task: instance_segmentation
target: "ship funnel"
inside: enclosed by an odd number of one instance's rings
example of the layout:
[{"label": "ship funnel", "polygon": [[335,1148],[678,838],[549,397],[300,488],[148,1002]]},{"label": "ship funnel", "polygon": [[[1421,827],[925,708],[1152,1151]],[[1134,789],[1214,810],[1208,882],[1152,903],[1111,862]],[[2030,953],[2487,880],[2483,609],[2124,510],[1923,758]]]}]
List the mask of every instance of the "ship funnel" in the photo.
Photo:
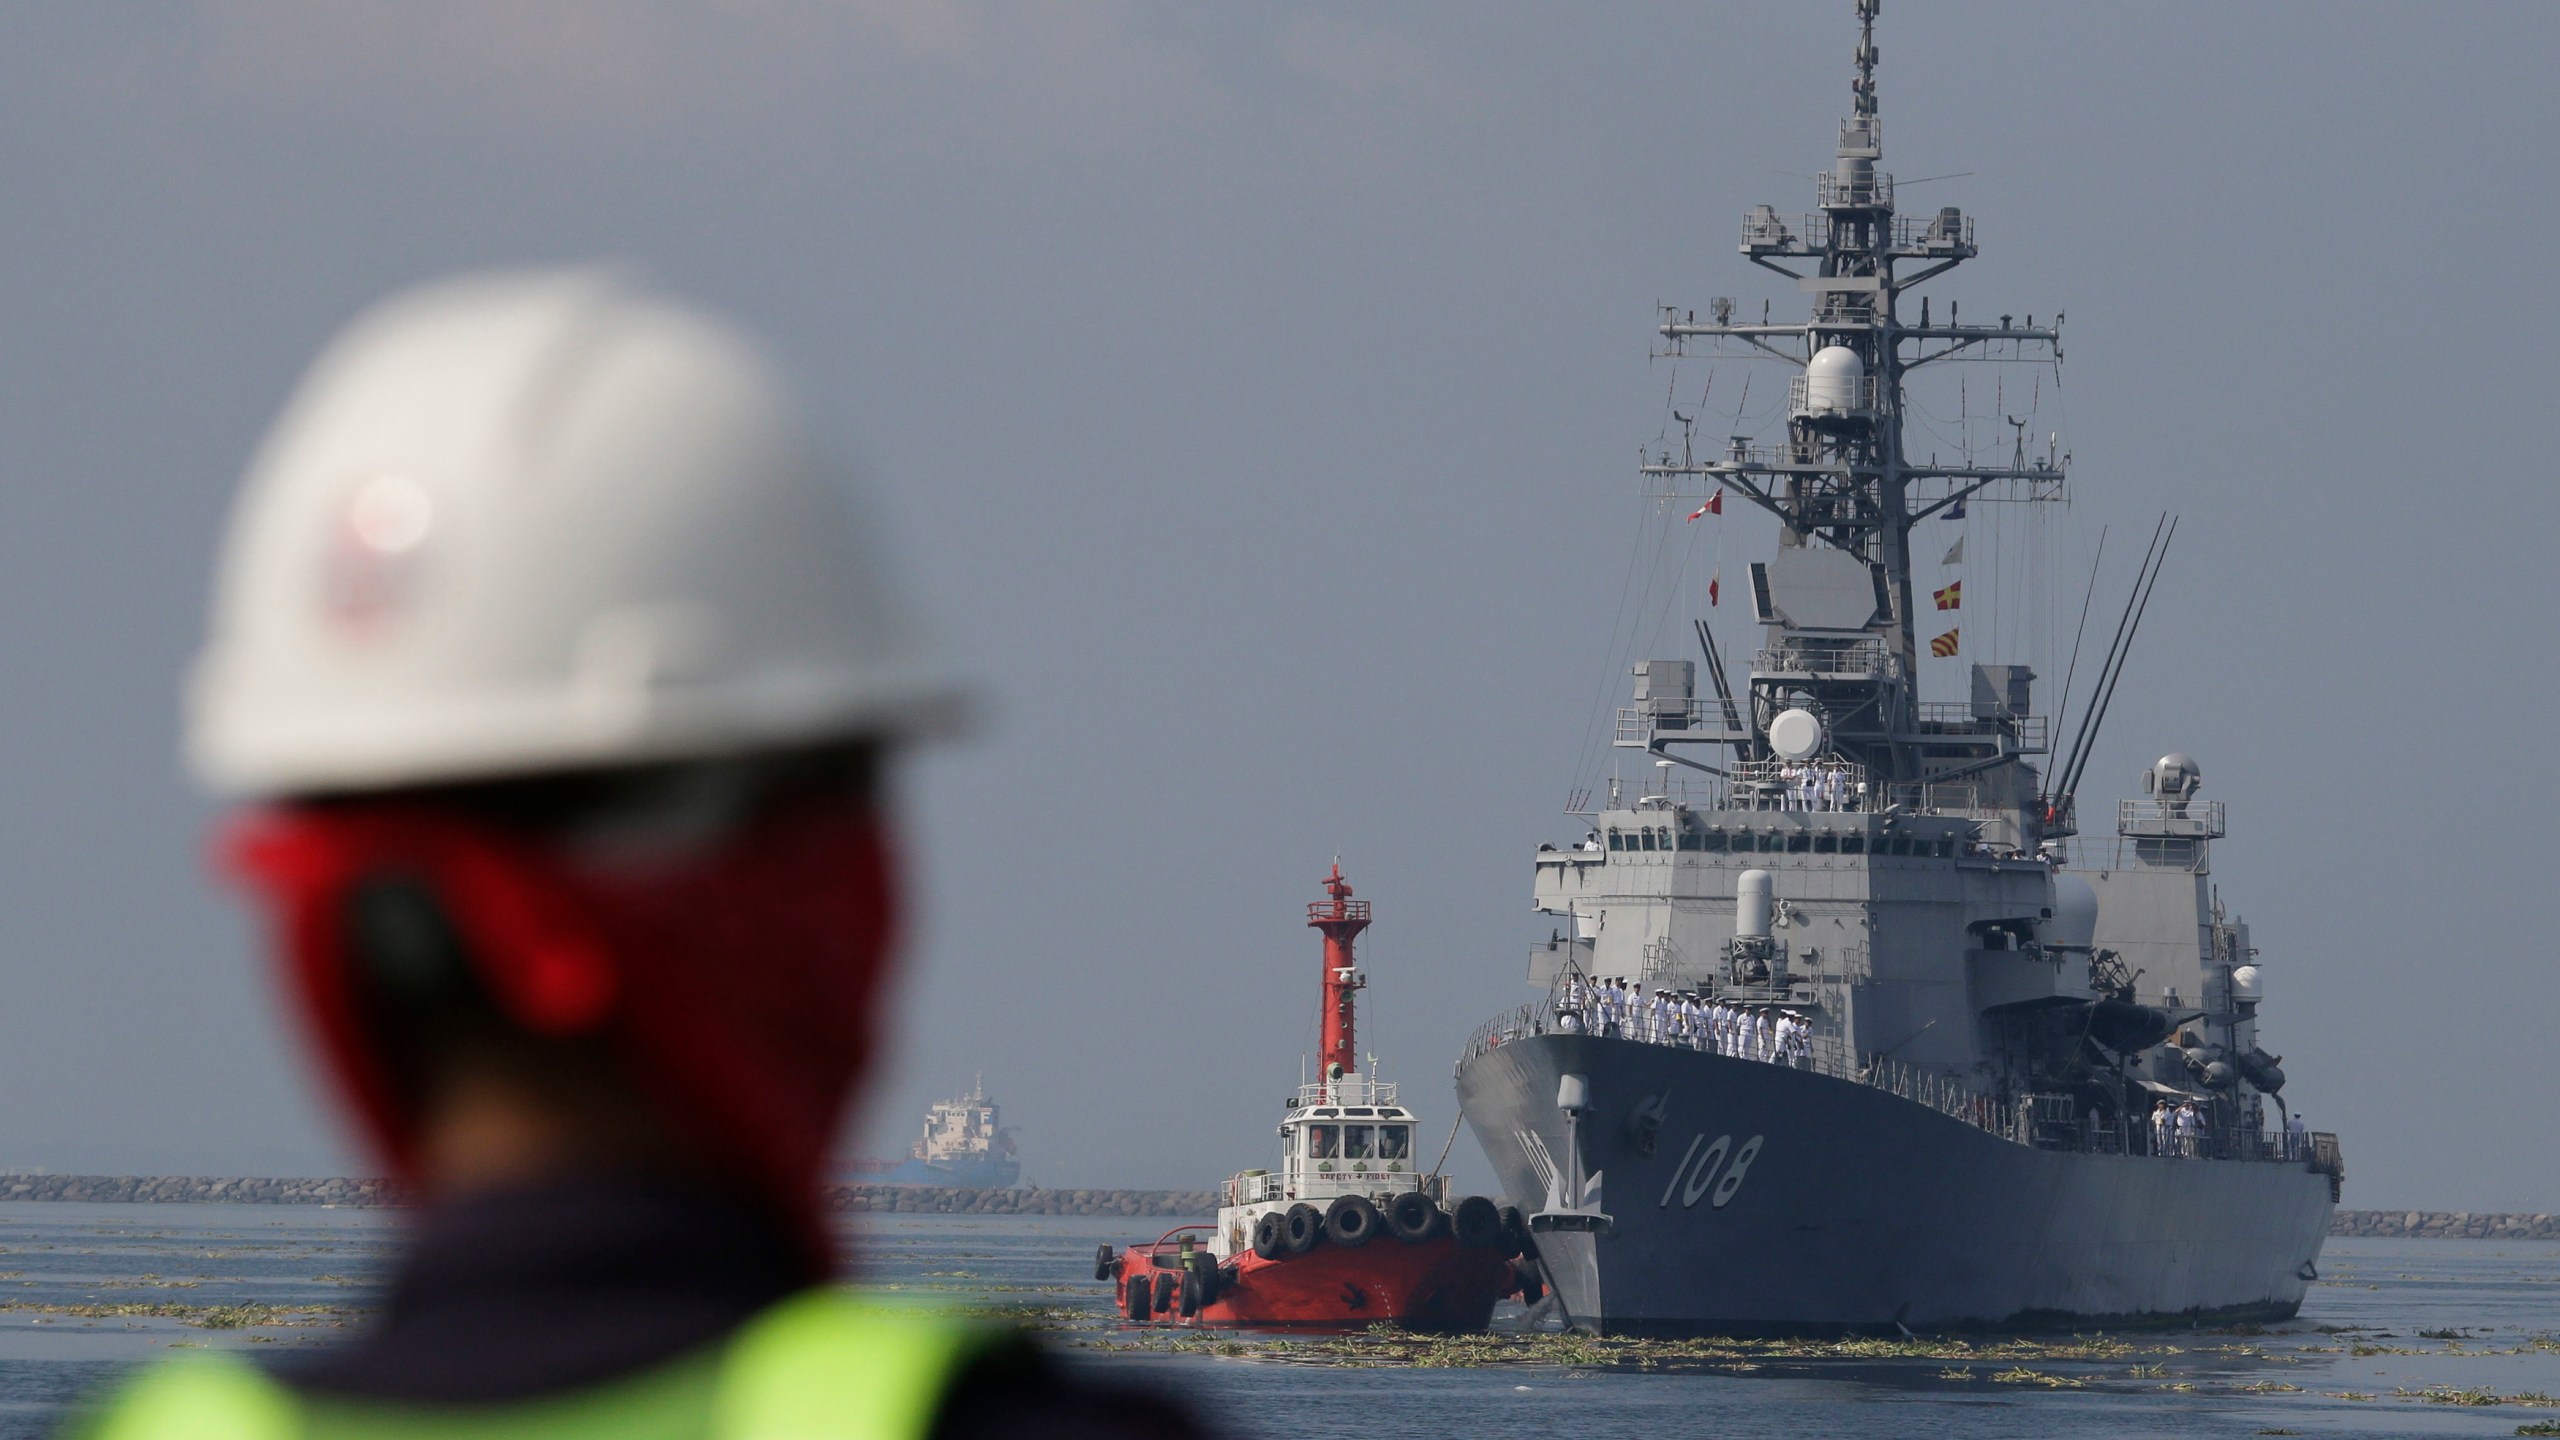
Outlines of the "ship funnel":
[{"label": "ship funnel", "polygon": [[1752,868],[1741,873],[1737,882],[1736,936],[1745,939],[1765,939],[1771,935],[1774,904],[1771,872]]}]

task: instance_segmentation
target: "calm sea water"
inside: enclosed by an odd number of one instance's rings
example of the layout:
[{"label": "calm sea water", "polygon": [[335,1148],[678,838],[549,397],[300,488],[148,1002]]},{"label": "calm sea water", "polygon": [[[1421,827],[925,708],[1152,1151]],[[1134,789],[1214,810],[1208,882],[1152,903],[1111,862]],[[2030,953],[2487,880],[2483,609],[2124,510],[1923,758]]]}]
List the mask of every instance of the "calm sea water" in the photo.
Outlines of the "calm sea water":
[{"label": "calm sea water", "polygon": [[[2307,1435],[2515,1435],[2520,1425],[2560,1421],[2560,1409],[2529,1403],[2560,1392],[2560,1243],[2335,1240],[2301,1319],[2263,1333],[2175,1332],[2131,1337],[2131,1352],[1971,1359],[1947,1354],[1853,1359],[1783,1352],[1713,1359],[1647,1373],[1538,1364],[1438,1368],[1310,1362],[1305,1349],[1245,1343],[1242,1356],[1165,1348],[1165,1336],[1119,1328],[1089,1270],[1095,1244],[1152,1238],[1162,1222],[897,1216],[872,1219],[856,1235],[869,1284],[1015,1312],[1044,1327],[1078,1366],[1183,1393],[1214,1423],[1247,1440],[1463,1435],[1880,1437]],[[396,1235],[396,1216],[282,1207],[0,1205],[0,1438],[46,1435],[67,1408],[129,1366],[186,1345],[278,1351],[325,1343],[359,1320]]]}]

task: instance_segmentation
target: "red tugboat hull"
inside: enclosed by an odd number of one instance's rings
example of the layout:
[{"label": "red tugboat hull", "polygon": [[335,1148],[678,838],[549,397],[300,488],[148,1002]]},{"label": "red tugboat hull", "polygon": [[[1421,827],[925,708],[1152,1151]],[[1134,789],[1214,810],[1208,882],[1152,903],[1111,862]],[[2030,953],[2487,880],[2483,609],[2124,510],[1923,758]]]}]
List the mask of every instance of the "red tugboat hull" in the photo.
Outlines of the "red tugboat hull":
[{"label": "red tugboat hull", "polygon": [[[1130,1322],[1192,1327],[1350,1331],[1381,1324],[1427,1333],[1472,1333],[1486,1330],[1498,1299],[1532,1291],[1536,1278],[1499,1248],[1465,1247],[1447,1234],[1411,1244],[1386,1237],[1357,1248],[1329,1245],[1267,1259],[1249,1250],[1214,1267],[1199,1250],[1186,1262],[1176,1232],[1152,1244],[1135,1245],[1116,1257],[1110,1274],[1121,1313]],[[1186,1285],[1186,1274],[1195,1270],[1203,1277]]]}]

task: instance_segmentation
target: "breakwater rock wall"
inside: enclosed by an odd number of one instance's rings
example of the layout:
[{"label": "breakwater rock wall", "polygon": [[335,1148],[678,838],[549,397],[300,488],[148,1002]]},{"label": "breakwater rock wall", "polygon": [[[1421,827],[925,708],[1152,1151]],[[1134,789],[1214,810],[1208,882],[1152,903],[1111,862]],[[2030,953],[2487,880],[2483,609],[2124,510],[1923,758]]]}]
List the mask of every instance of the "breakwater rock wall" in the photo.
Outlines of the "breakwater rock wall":
[{"label": "breakwater rock wall", "polygon": [[2560,1216],[2547,1214],[2342,1210],[2335,1213],[2330,1234],[2340,1236],[2479,1239],[2560,1239]]},{"label": "breakwater rock wall", "polygon": [[[108,1203],[203,1203],[308,1204],[364,1208],[402,1205],[409,1199],[397,1183],[384,1179],[37,1175],[0,1175],[0,1200]],[[1089,1215],[1135,1217],[1202,1217],[1215,1213],[1217,1192],[1202,1190],[1072,1190],[1038,1189],[977,1190],[875,1185],[838,1185],[825,1188],[828,1207],[839,1212],[934,1213],[986,1215]]]},{"label": "breakwater rock wall", "polygon": [[[192,1203],[311,1204],[364,1208],[402,1205],[408,1198],[396,1183],[384,1179],[45,1175],[0,1175],[0,1200],[108,1203]],[[1205,1217],[1215,1213],[1218,1193],[1206,1190],[974,1189],[865,1185],[830,1185],[825,1192],[828,1207],[837,1212],[991,1215],[1076,1215],[1165,1218]],[[2560,1239],[2560,1215],[2382,1210],[2339,1210],[2330,1231],[2337,1236],[2476,1239]]]},{"label": "breakwater rock wall", "polygon": [[401,1204],[406,1198],[394,1182],[380,1179],[201,1177],[174,1176],[138,1177],[23,1174],[0,1176],[0,1200],[112,1203],[205,1203],[317,1204],[370,1207]]}]

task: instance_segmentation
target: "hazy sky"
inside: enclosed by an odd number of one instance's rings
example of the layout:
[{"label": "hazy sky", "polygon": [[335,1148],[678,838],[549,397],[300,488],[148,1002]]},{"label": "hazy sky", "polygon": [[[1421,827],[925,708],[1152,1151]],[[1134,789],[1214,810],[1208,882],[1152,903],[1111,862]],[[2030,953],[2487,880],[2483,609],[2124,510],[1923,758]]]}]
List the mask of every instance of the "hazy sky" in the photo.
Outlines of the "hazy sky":
[{"label": "hazy sky", "polygon": [[[1531,850],[1579,831],[1561,812],[1597,709],[1617,699],[1611,642],[1645,505],[1632,462],[1699,371],[1648,360],[1654,304],[1798,297],[1733,253],[1748,205],[1805,210],[1847,104],[1850,1],[1627,6],[1023,3],[235,0],[226,4],[12,6],[0,18],[0,1035],[0,1165],[122,1171],[329,1172],[351,1165],[274,1015],[247,924],[200,858],[214,815],[177,766],[177,677],[196,640],[215,529],[242,462],[314,347],[386,288],[473,264],[620,256],[742,317],[795,364],[828,432],[863,462],[919,592],[991,704],[981,737],[919,764],[906,790],[925,921],[868,1145],[903,1147],[926,1099],[984,1071],[1042,1184],[1193,1185],[1271,1158],[1270,1127],[1313,1039],[1316,950],[1300,912],[1335,853],[1378,910],[1365,1037],[1439,1128],[1455,1119],[1447,1066],[1478,1021],[1521,1000]],[[2551,665],[2554,121],[2560,6],[1895,3],[1880,30],[1889,169],[1941,180],[1907,200],[1976,213],[1986,258],[1931,288],[1975,316],[2068,309],[2065,390],[2031,396],[2076,456],[2074,505],[2048,542],[2066,560],[2175,508],[2185,525],[2084,791],[2103,804],[2163,749],[2191,750],[2233,817],[2216,876],[2265,951],[2268,1040],[2313,1124],[2344,1133],[2350,1205],[2560,1208],[2549,834],[2559,825]],[[1740,518],[1724,536],[1737,565],[1767,534]]]}]

